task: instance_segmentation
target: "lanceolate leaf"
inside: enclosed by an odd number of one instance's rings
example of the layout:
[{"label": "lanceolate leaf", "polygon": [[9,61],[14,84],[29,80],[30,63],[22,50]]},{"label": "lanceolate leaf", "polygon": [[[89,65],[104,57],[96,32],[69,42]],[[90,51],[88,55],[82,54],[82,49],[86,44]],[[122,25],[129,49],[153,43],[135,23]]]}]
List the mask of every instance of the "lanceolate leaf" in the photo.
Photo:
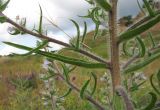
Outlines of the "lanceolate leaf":
[{"label": "lanceolate leaf", "polygon": [[131,56],[133,55],[129,52],[127,44],[127,41],[123,43],[123,51],[126,56]]},{"label": "lanceolate leaf", "polygon": [[137,0],[137,2],[138,6],[141,11],[141,13],[142,11],[145,16],[145,13],[143,9],[140,4],[139,0]]},{"label": "lanceolate leaf", "polygon": [[69,90],[62,96],[58,98],[64,98],[70,94],[72,92],[72,88],[67,89]]},{"label": "lanceolate leaf", "polygon": [[83,100],[84,99],[84,95],[87,88],[91,79],[90,79],[86,81],[83,86],[80,92],[80,96]]},{"label": "lanceolate leaf", "polygon": [[152,18],[148,21],[145,23],[134,29],[129,30],[126,32],[122,33],[119,37],[119,41],[118,42],[120,43],[128,40],[131,39],[140,34],[151,28],[153,26],[159,22],[160,22],[160,15],[158,15]]},{"label": "lanceolate leaf", "polygon": [[139,55],[141,57],[143,57],[145,54],[146,50],[145,45],[140,37],[136,37],[137,41],[138,41],[140,50]]},{"label": "lanceolate leaf", "polygon": [[153,49],[156,45],[153,38],[153,36],[151,32],[147,33],[149,34],[149,37],[151,41]]},{"label": "lanceolate leaf", "polygon": [[48,41],[46,40],[44,40],[41,45],[40,45],[34,49],[33,49],[27,53],[22,55],[25,55],[23,56],[31,55],[33,53],[37,53],[35,52],[41,49],[47,45],[48,43]]},{"label": "lanceolate leaf", "polygon": [[71,19],[71,20],[76,27],[77,31],[77,37],[76,48],[79,49],[80,45],[80,30],[79,26],[77,22]]},{"label": "lanceolate leaf", "polygon": [[97,85],[97,78],[96,74],[94,74],[93,72],[91,73],[94,79],[94,84],[93,89],[91,93],[92,96],[94,93],[95,93]]},{"label": "lanceolate leaf", "polygon": [[69,70],[64,63],[63,65],[62,63],[63,73],[65,77],[65,79],[68,83],[69,79]]},{"label": "lanceolate leaf", "polygon": [[2,23],[6,22],[6,17],[2,16],[0,16],[0,23]]},{"label": "lanceolate leaf", "polygon": [[4,4],[3,3],[0,7],[0,11],[3,12],[6,8],[10,1],[11,0],[6,1]]},{"label": "lanceolate leaf", "polygon": [[99,24],[96,24],[94,36],[94,38],[95,40],[97,36],[99,31]]},{"label": "lanceolate leaf", "polygon": [[87,32],[87,24],[88,23],[84,22],[84,30],[82,38],[82,41],[81,42],[83,43],[85,39]]},{"label": "lanceolate leaf", "polygon": [[140,62],[130,66],[126,69],[125,68],[124,73],[129,73],[140,69],[144,67],[149,64],[155,60],[160,57],[160,53],[156,53],[158,54],[155,54],[147,58]]},{"label": "lanceolate leaf", "polygon": [[[36,53],[47,57],[54,60],[62,61],[62,62],[78,66],[88,68],[106,68],[110,66],[102,63],[97,63],[89,62],[82,60],[78,60],[80,59],[66,57],[61,55],[47,52],[42,51],[38,50],[40,51],[36,51]],[[33,50],[32,49],[32,48],[17,44],[9,42],[3,42],[6,44],[17,48],[29,51]]]},{"label": "lanceolate leaf", "polygon": [[106,1],[108,0],[94,0],[100,7],[106,11],[112,10],[111,9],[111,5]]},{"label": "lanceolate leaf", "polygon": [[38,31],[41,35],[43,32],[42,26],[43,20],[43,14],[41,6],[39,4],[40,12],[40,16],[39,27]]},{"label": "lanceolate leaf", "polygon": [[157,74],[157,77],[159,86],[160,88],[160,69]]},{"label": "lanceolate leaf", "polygon": [[143,0],[144,4],[148,11],[150,16],[153,16],[151,17],[155,16],[155,14],[148,1],[147,0]]},{"label": "lanceolate leaf", "polygon": [[151,92],[149,92],[150,96],[151,96],[151,100],[149,105],[142,110],[152,110],[154,107],[156,103],[157,99],[157,97],[155,93]]},{"label": "lanceolate leaf", "polygon": [[153,82],[153,78],[154,74],[153,73],[150,77],[150,83],[155,92],[160,95],[160,91],[157,89]]}]

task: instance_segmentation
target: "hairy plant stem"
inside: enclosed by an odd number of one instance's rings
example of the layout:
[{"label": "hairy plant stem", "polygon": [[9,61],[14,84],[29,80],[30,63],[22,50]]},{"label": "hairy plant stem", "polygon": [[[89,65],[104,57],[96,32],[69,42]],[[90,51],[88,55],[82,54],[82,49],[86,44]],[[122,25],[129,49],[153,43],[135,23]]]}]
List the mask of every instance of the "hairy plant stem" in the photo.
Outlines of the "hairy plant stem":
[{"label": "hairy plant stem", "polygon": [[109,25],[110,37],[111,53],[111,67],[110,71],[112,76],[112,78],[113,92],[117,92],[115,90],[117,89],[115,88],[121,85],[120,65],[119,67],[119,46],[117,42],[117,35],[118,37],[117,33],[118,35],[117,30],[117,0],[110,0],[110,1],[112,5],[112,9],[109,13]]},{"label": "hairy plant stem", "polygon": [[[80,92],[80,90],[76,85],[69,81],[66,82],[65,78],[64,77],[61,71],[55,61],[54,60],[52,64],[54,65],[55,69],[58,73],[57,75],[64,81],[65,81],[67,85],[68,86],[74,90],[79,94]],[[85,98],[91,103],[99,110],[105,110],[105,109],[99,102],[95,100],[90,96],[86,94],[85,93]]]},{"label": "hairy plant stem", "polygon": [[132,102],[131,101],[128,96],[128,95],[121,85],[121,76],[120,69],[119,52],[118,38],[117,23],[117,4],[118,0],[110,0],[110,2],[112,5],[112,9],[109,13],[109,25],[110,37],[111,53],[111,68],[110,70],[112,78],[113,94],[117,94],[115,93],[117,92],[121,95],[124,100],[126,108],[126,110],[133,110]]}]

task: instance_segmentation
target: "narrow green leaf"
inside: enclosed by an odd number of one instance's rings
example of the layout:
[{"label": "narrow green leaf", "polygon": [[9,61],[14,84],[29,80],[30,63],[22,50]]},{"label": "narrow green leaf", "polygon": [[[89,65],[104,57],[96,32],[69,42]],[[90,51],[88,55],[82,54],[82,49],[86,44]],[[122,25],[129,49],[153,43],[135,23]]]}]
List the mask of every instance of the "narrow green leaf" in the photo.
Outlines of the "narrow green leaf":
[{"label": "narrow green leaf", "polygon": [[111,9],[111,5],[106,1],[108,0],[94,0],[102,9],[106,11],[110,11]]},{"label": "narrow green leaf", "polygon": [[137,91],[135,90],[139,90],[139,87],[143,85],[146,81],[141,82],[140,84],[136,84],[131,87],[130,90],[132,92]]},{"label": "narrow green leaf", "polygon": [[139,8],[144,15],[145,15],[145,13],[141,5],[140,4],[139,0],[137,0],[137,3]]},{"label": "narrow green leaf", "polygon": [[90,79],[86,81],[82,87],[81,91],[80,92],[80,96],[83,100],[84,99],[84,95],[87,88],[89,84],[91,79]]},{"label": "narrow green leaf", "polygon": [[31,55],[33,53],[37,53],[35,52],[41,49],[47,45],[48,44],[48,40],[45,40],[41,43],[43,44],[41,44],[27,53],[22,55],[24,56]]},{"label": "narrow green leaf", "polygon": [[4,4],[3,3],[0,7],[0,11],[3,12],[6,8],[8,5],[10,1],[11,0],[6,1]]},{"label": "narrow green leaf", "polygon": [[65,77],[65,79],[68,83],[69,79],[69,69],[65,66],[67,65],[63,64],[61,65],[63,69],[63,73]]},{"label": "narrow green leaf", "polygon": [[40,78],[43,80],[48,80],[56,75],[51,75],[46,77]]},{"label": "narrow green leaf", "polygon": [[155,60],[160,57],[160,53],[156,53],[158,54],[155,54],[147,58],[140,62],[130,66],[126,69],[125,68],[124,73],[129,73],[140,69],[146,66]]},{"label": "narrow green leaf", "polygon": [[148,21],[138,27],[134,29],[129,30],[126,32],[122,33],[119,37],[119,41],[118,42],[120,43],[128,40],[133,38],[138,35],[144,32],[152,27],[159,22],[160,22],[160,15],[158,15],[152,18]]},{"label": "narrow green leaf", "polygon": [[80,28],[77,22],[71,19],[70,19],[75,26],[77,30],[77,37],[76,48],[79,49],[80,47]]},{"label": "narrow green leaf", "polygon": [[95,93],[97,85],[97,78],[96,74],[92,72],[93,73],[91,73],[94,79],[94,84],[93,89],[91,93],[92,96],[94,93]]},{"label": "narrow green leaf", "polygon": [[70,70],[69,68],[69,72],[71,72],[76,69],[76,66],[72,67]]},{"label": "narrow green leaf", "polygon": [[39,29],[38,30],[39,34],[42,34],[43,32],[42,26],[43,20],[43,12],[41,6],[39,4],[40,12],[40,16],[39,25]]},{"label": "narrow green leaf", "polygon": [[142,110],[152,110],[154,107],[156,103],[157,99],[157,97],[155,93],[151,92],[149,92],[150,96],[151,96],[151,100],[149,105]]},{"label": "narrow green leaf", "polygon": [[99,24],[96,24],[94,36],[94,39],[96,39],[99,31]]},{"label": "narrow green leaf", "polygon": [[124,41],[122,48],[123,46],[123,51],[126,56],[131,56],[133,55],[129,52],[127,44],[127,40],[125,43]]},{"label": "narrow green leaf", "polygon": [[84,30],[81,43],[83,43],[85,39],[87,32],[87,24],[88,23],[84,22]]},{"label": "narrow green leaf", "polygon": [[6,17],[4,16],[0,16],[0,23],[2,23],[6,22]]},{"label": "narrow green leaf", "polygon": [[151,7],[149,2],[147,0],[143,0],[144,4],[148,11],[150,16],[153,17],[155,16],[155,13]]},{"label": "narrow green leaf", "polygon": [[97,7],[93,8],[93,10],[91,12],[91,16],[90,14],[91,18],[95,24],[100,24],[99,15],[98,16],[99,7]]},{"label": "narrow green leaf", "polygon": [[153,78],[154,74],[153,73],[150,77],[150,83],[155,92],[159,95],[160,95],[160,92],[156,87],[153,82]]},{"label": "narrow green leaf", "polygon": [[157,77],[159,86],[160,88],[160,69],[157,74]]},{"label": "narrow green leaf", "polygon": [[65,98],[66,97],[72,92],[72,88],[67,89],[69,90],[62,96],[58,98],[60,99],[61,98]]},{"label": "narrow green leaf", "polygon": [[[78,66],[88,68],[93,68],[91,69],[96,68],[106,68],[110,66],[102,63],[99,63],[89,62],[82,60],[79,59],[66,57],[61,55],[48,52],[40,51],[41,50],[37,51],[36,52],[36,53],[47,57],[54,60],[62,61],[62,62]],[[29,51],[33,50],[32,49],[32,48],[25,46],[9,42],[2,42],[4,43],[11,46],[21,49]]]},{"label": "narrow green leaf", "polygon": [[156,45],[153,38],[153,36],[151,32],[147,33],[149,34],[149,37],[151,41],[153,49]]},{"label": "narrow green leaf", "polygon": [[144,43],[140,37],[136,37],[136,38],[138,42],[140,51],[139,54],[140,57],[144,57],[144,56],[146,52],[145,44]]}]

